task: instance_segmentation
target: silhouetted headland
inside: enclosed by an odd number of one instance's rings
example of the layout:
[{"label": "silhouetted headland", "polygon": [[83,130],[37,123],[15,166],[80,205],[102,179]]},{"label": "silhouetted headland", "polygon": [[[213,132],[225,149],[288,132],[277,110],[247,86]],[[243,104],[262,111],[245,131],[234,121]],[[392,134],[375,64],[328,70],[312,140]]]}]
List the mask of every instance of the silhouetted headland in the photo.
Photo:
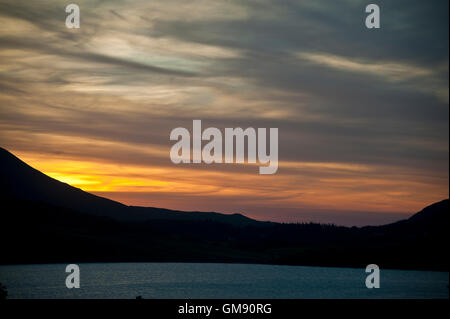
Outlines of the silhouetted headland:
[{"label": "silhouetted headland", "polygon": [[226,262],[355,267],[363,267],[374,262],[383,268],[448,270],[447,244],[448,216],[449,199],[430,205],[408,219],[381,226],[349,227],[311,223],[297,224],[286,224],[256,221],[239,214],[228,215],[210,212],[185,212],[158,208],[129,206],[88,193],[49,177],[31,167],[4,149],[0,148],[0,180],[2,256],[1,263],[108,262],[130,261],[161,262]]}]

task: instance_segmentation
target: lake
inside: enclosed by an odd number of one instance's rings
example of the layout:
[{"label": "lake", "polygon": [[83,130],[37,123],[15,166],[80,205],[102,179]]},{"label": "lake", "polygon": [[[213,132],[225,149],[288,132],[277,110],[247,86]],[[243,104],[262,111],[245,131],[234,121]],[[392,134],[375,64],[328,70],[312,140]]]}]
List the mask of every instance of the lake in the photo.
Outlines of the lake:
[{"label": "lake", "polygon": [[449,298],[449,273],[432,271],[380,270],[380,289],[369,289],[365,287],[366,269],[319,267],[289,266],[242,264],[194,263],[79,263],[81,288],[77,289],[66,289],[65,282],[67,274],[65,270],[66,264],[20,265],[0,265],[0,282],[8,288],[8,298],[133,298],[140,296],[146,299],[155,298],[221,298],[225,299],[242,298],[374,298]]}]

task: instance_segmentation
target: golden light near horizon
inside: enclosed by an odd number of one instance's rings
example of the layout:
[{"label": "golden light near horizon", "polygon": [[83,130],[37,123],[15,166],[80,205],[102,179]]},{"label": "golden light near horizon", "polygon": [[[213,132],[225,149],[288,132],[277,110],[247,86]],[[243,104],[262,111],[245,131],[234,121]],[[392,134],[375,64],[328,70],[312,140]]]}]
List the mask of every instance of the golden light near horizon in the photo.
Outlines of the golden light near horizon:
[{"label": "golden light near horizon", "polygon": [[[427,185],[416,179],[395,181],[394,174],[401,176],[407,172],[399,171],[395,168],[352,165],[345,165],[337,163],[280,162],[280,171],[289,170],[270,179],[270,183],[266,184],[267,179],[256,176],[253,171],[241,172],[225,172],[207,167],[193,171],[189,168],[120,164],[98,160],[69,159],[59,156],[42,158],[39,154],[16,152],[20,158],[35,168],[56,179],[91,193],[102,195],[132,205],[139,205],[177,209],[213,207],[215,202],[219,212],[223,204],[230,200],[240,204],[248,209],[242,212],[257,217],[258,210],[248,208],[263,201],[267,211],[276,210],[281,206],[302,210],[314,209],[359,211],[396,213],[402,213],[407,216],[421,208],[423,201],[437,201],[448,196],[439,185]],[[302,177],[294,177],[292,170],[307,173]],[[429,191],[419,197],[415,195],[418,189]],[[178,197],[185,199],[182,204],[169,199]],[[223,212],[231,212],[227,206]],[[300,218],[291,220],[306,221]],[[276,213],[271,218],[276,220]]]}]

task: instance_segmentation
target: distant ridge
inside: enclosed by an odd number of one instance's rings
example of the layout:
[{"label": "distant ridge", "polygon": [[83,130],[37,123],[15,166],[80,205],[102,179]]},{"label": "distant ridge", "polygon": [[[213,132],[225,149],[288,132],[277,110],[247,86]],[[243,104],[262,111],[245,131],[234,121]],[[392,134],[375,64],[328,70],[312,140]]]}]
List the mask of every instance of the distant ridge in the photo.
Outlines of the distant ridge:
[{"label": "distant ridge", "polygon": [[92,194],[52,178],[33,168],[21,160],[5,149],[0,147],[0,176],[2,177],[0,183],[0,194],[3,196],[26,200],[38,201],[56,206],[64,207],[98,216],[104,216],[124,221],[143,221],[151,219],[176,219],[199,220],[213,220],[230,223],[238,225],[246,225],[250,223],[256,223],[258,222],[240,214],[223,214],[211,212],[186,212],[150,207],[144,207],[128,206],[118,202],[98,196]]},{"label": "distant ridge", "polygon": [[425,225],[430,226],[445,227],[449,222],[449,201],[450,200],[446,199],[428,206],[419,212],[410,217],[408,220],[409,223],[413,223]]},{"label": "distant ridge", "polygon": [[449,199],[430,205],[408,219],[381,226],[349,227],[309,223],[299,224],[286,224],[256,221],[239,214],[230,215],[215,213],[173,211],[165,209],[127,206],[117,202],[93,195],[49,177],[26,164],[7,151],[0,148],[0,240],[3,244],[1,263],[24,263],[149,261],[160,262],[233,262],[348,267],[363,267],[374,262],[382,268],[448,270],[448,256]]}]

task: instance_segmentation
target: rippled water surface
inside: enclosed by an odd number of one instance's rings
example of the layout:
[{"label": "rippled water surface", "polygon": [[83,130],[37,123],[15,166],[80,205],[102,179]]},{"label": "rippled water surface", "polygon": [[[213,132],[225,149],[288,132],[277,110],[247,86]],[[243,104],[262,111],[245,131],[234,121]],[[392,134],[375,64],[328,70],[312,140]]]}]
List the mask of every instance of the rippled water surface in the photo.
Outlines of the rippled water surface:
[{"label": "rippled water surface", "polygon": [[324,298],[448,298],[449,272],[390,270],[381,270],[381,287],[377,289],[367,289],[365,285],[366,274],[364,269],[265,265],[239,264],[170,263],[80,263],[81,285],[80,289],[68,289],[65,285],[66,274],[64,264],[24,265],[12,265],[0,266],[0,282],[7,287],[9,298],[134,298],[139,295],[145,298]]}]

